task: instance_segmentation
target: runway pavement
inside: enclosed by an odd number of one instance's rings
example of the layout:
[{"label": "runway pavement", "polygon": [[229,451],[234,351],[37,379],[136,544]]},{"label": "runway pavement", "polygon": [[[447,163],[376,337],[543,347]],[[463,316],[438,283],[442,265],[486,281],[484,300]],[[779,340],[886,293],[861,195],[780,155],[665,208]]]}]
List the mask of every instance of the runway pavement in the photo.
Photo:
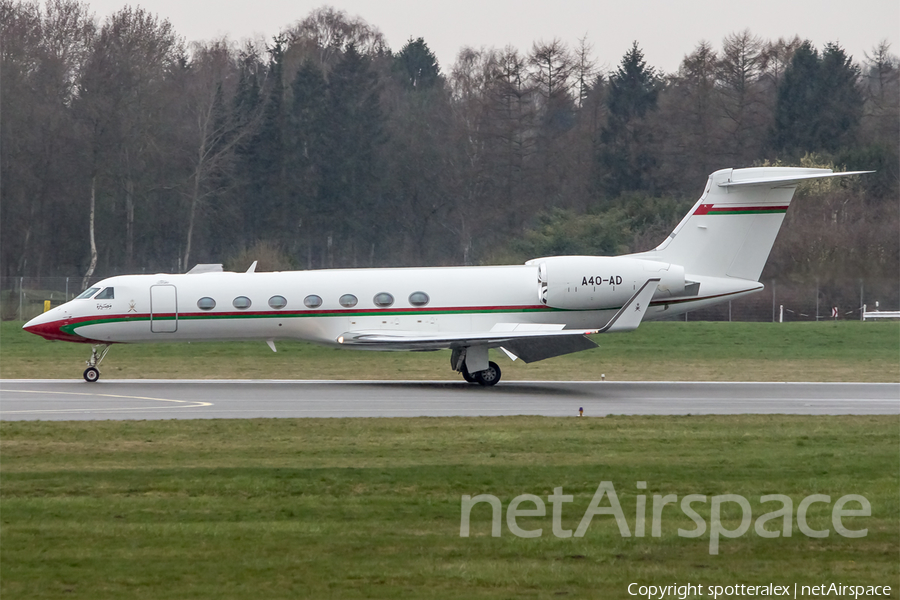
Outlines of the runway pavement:
[{"label": "runway pavement", "polygon": [[477,416],[523,415],[576,416],[580,407],[588,418],[617,414],[648,415],[721,414],[796,414],[819,415],[860,414],[900,414],[900,384],[832,383],[705,383],[683,382],[504,382],[493,388],[450,381],[308,381],[106,380],[91,384],[78,380],[0,380],[0,420],[89,420],[227,418]]}]

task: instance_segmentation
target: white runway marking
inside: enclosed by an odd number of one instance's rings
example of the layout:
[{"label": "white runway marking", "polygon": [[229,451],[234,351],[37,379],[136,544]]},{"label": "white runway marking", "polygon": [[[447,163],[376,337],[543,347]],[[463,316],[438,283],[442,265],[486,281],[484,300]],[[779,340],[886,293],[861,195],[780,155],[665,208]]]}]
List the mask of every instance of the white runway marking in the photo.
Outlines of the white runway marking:
[{"label": "white runway marking", "polygon": [[[147,400],[179,404],[168,408],[193,408],[214,405],[209,402],[170,399],[140,396],[134,396],[114,394],[101,394],[82,392],[52,391],[39,390],[15,390],[16,393],[47,394],[81,396],[137,400]],[[159,406],[150,406],[148,407],[124,407],[90,408],[42,409],[16,410],[9,411],[0,409],[0,415],[15,414],[60,413],[84,413],[107,412],[160,410]]]}]

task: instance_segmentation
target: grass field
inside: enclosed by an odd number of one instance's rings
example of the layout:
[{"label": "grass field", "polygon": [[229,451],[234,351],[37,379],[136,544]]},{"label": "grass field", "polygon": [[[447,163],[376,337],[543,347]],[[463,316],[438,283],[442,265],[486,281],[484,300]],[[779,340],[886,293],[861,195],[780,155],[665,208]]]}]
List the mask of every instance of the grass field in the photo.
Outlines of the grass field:
[{"label": "grass field", "polygon": [[[595,336],[597,349],[526,365],[496,354],[505,380],[599,380],[603,374],[609,380],[805,381],[900,381],[900,322],[842,322],[792,323],[649,322],[632,333]],[[325,348],[311,344],[280,342],[275,354],[262,342],[253,343],[233,343],[114,345],[101,367],[103,378],[264,378],[293,379],[457,379],[457,375],[449,369],[449,352],[406,353],[369,352]],[[21,330],[21,322],[0,323],[0,378],[79,378],[90,352],[89,345],[47,341]]]},{"label": "grass field", "polygon": [[[900,434],[896,417],[692,416],[687,417],[359,419],[89,422],[0,422],[2,541],[0,548],[0,597],[15,598],[629,598],[627,584],[801,584],[892,585],[891,598],[898,598],[900,531]],[[795,514],[801,499],[811,494],[828,494],[831,503],[814,503],[808,514],[810,528],[831,531],[826,538],[801,535],[794,514],[792,537],[763,538],[753,530],[735,539],[721,538],[718,555],[711,555],[709,530],[698,538],[678,537],[676,530],[696,527],[674,504],[663,509],[660,538],[650,536],[651,495],[740,494],[748,499],[755,520],[781,503],[760,505],[761,494],[788,494]],[[547,504],[547,516],[518,518],[522,529],[543,528],[542,536],[529,539],[513,536],[504,517],[499,537],[491,537],[491,509],[486,503],[473,508],[470,537],[460,537],[461,495],[493,494],[502,501],[505,518],[509,501],[521,494],[536,494]],[[632,536],[622,537],[611,515],[595,516],[584,537],[554,537],[548,496],[558,486],[575,501],[563,505],[562,527],[575,529],[601,481],[612,481]],[[862,494],[871,504],[871,517],[844,517],[848,529],[868,529],[864,538],[838,536],[832,523],[832,504],[844,494]],[[635,537],[637,494],[647,494],[647,536]],[[726,503],[721,522],[730,530],[738,527],[740,508]],[[692,505],[709,525],[710,503]],[[768,522],[768,531],[781,528],[781,518]]]}]

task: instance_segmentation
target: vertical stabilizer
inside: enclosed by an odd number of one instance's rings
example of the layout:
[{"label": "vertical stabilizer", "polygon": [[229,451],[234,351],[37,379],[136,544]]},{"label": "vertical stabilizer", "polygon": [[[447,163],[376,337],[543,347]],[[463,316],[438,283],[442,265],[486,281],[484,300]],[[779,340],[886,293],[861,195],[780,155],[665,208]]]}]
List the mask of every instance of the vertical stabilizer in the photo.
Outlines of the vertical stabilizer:
[{"label": "vertical stabilizer", "polygon": [[758,281],[798,183],[804,180],[851,175],[861,172],[834,173],[829,169],[762,167],[764,168],[722,169],[710,175],[703,195],[665,241],[654,250],[636,255],[638,257],[681,265],[688,274],[735,278]]}]

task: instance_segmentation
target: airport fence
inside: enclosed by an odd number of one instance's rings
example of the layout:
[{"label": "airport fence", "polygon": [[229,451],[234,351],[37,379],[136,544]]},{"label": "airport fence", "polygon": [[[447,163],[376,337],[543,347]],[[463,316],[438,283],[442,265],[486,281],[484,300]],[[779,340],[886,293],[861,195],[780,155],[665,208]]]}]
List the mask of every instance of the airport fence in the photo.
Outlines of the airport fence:
[{"label": "airport fence", "polygon": [[[864,305],[869,312],[875,310],[888,311],[900,309],[900,283],[896,280],[846,280],[817,283],[800,283],[775,279],[762,281],[766,286],[763,291],[712,307],[673,317],[669,320],[699,321],[789,322],[798,321],[861,320]],[[24,321],[38,315],[48,307],[57,306],[74,298],[82,291],[83,276],[65,277],[0,277],[0,319]],[[90,285],[107,276],[91,278]]]}]

